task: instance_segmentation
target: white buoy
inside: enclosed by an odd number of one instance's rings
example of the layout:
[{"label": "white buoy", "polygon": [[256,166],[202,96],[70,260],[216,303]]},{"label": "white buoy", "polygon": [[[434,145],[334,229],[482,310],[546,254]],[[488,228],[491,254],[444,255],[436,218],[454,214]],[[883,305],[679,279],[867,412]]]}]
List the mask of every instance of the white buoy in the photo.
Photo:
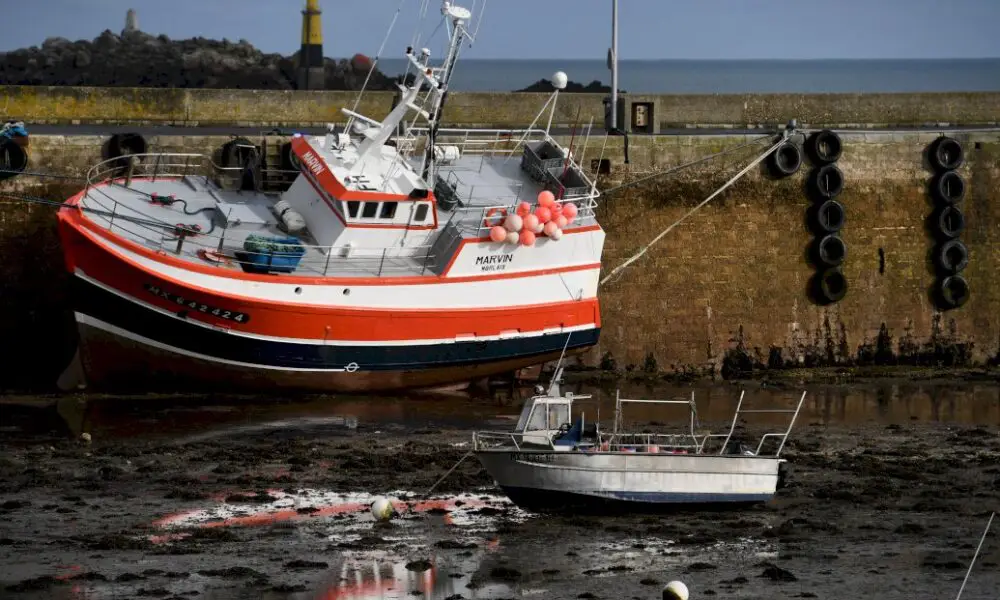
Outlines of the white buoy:
[{"label": "white buoy", "polygon": [[562,71],[557,71],[553,76],[552,83],[554,88],[561,90],[566,88],[568,83],[568,77],[566,73]]},{"label": "white buoy", "polygon": [[663,590],[662,595],[662,600],[688,600],[689,596],[689,592],[687,587],[683,582],[677,581],[672,581],[667,584]]},{"label": "white buoy", "polygon": [[393,515],[394,509],[389,500],[383,497],[377,497],[371,505],[371,512],[376,521],[389,521]]}]

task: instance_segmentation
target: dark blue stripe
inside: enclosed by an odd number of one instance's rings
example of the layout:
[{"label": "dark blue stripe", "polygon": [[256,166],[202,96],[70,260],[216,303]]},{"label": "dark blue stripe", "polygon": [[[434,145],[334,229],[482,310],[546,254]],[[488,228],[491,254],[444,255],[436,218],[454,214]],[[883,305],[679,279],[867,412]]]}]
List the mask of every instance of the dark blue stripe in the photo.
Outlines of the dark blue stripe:
[{"label": "dark blue stripe", "polygon": [[[329,346],[314,344],[302,344],[248,338],[211,329],[149,309],[74,276],[74,298],[77,311],[133,333],[173,347],[226,360],[286,368],[339,369],[352,362],[357,363],[361,370],[412,370],[487,363],[562,351],[569,334],[555,334],[518,339],[471,342],[456,342],[417,346]],[[572,332],[568,349],[589,347],[597,343],[600,329]]]}]

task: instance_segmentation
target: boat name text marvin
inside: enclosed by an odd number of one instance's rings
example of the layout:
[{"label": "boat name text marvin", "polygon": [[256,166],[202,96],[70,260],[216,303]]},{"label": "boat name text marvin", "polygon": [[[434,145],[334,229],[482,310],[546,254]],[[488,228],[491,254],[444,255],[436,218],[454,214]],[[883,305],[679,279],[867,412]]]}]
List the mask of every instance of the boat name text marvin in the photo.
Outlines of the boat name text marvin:
[{"label": "boat name text marvin", "polygon": [[481,271],[487,272],[490,271],[500,271],[505,269],[507,263],[511,262],[514,256],[512,252],[507,254],[484,256],[477,256],[474,264],[481,267]]},{"label": "boat name text marvin", "polygon": [[147,291],[159,297],[202,313],[209,314],[222,319],[234,321],[240,323],[246,323],[251,319],[246,313],[218,308],[185,298],[176,294],[164,290],[158,286],[147,283],[143,285]]},{"label": "boat name text marvin", "polygon": [[304,152],[303,160],[314,174],[318,176],[322,173],[324,169],[322,164],[318,157],[311,151]]}]

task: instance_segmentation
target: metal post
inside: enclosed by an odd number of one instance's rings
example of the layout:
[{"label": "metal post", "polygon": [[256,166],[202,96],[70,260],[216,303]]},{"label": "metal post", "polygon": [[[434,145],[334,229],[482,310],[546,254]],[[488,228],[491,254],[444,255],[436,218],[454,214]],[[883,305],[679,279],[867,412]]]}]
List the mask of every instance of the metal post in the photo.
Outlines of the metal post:
[{"label": "metal post", "polygon": [[117,201],[114,201],[112,213],[108,229],[109,229],[109,231],[113,228],[113,224],[116,213],[117,205]]},{"label": "metal post", "polygon": [[156,156],[156,160],[154,164],[154,168],[153,172],[152,177],[153,182],[155,182],[157,177],[159,164],[162,156],[162,154],[157,154]]},{"label": "metal post", "polygon": [[132,179],[134,166],[136,161],[132,155],[129,155],[127,159],[128,163],[126,175],[125,187],[130,187],[131,179]]},{"label": "metal post", "polygon": [[323,274],[325,276],[323,277],[327,276],[329,264],[333,253],[333,248],[332,244],[328,250],[328,252]]},{"label": "metal post", "polygon": [[612,75],[611,88],[611,97],[610,101],[611,107],[611,129],[615,131],[618,127],[617,118],[618,71],[617,66],[618,62],[617,58],[618,54],[618,0],[613,0],[612,29],[611,68]]},{"label": "metal post", "polygon": [[381,276],[383,268],[386,255],[387,249],[383,249],[378,272],[378,275]]}]

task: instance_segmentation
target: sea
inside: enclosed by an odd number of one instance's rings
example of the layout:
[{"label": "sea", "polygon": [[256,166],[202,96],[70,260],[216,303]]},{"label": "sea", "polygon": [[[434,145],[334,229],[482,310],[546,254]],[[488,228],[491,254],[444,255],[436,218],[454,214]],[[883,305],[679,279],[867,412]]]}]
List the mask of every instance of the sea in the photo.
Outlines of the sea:
[{"label": "sea", "polygon": [[[845,60],[619,60],[619,89],[627,92],[679,94],[797,93],[959,92],[1000,91],[1000,58],[979,59]],[[604,60],[530,60],[467,59],[459,61],[450,86],[455,91],[510,91],[524,88],[541,79],[550,79],[556,71],[565,71],[571,81],[585,85],[595,80],[610,86],[610,72]],[[378,68],[389,75],[399,75],[405,68],[405,60],[381,59]]]}]

